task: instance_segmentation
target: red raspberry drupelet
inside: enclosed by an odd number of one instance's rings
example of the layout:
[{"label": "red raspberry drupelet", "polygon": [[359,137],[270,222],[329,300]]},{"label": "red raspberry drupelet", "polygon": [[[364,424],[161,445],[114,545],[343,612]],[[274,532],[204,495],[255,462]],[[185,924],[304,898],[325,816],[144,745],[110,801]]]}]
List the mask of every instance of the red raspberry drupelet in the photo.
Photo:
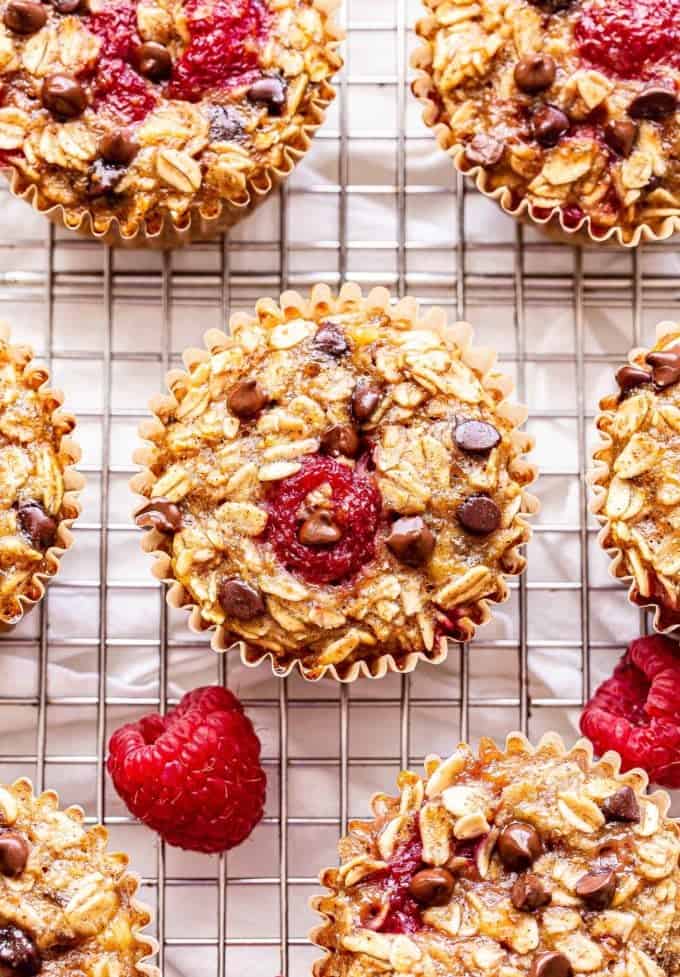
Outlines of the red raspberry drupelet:
[{"label": "red raspberry drupelet", "polygon": [[680,69],[680,0],[591,0],[581,7],[575,30],[575,35],[582,58],[591,66],[622,78],[637,79],[649,76],[657,65],[667,65]]}]

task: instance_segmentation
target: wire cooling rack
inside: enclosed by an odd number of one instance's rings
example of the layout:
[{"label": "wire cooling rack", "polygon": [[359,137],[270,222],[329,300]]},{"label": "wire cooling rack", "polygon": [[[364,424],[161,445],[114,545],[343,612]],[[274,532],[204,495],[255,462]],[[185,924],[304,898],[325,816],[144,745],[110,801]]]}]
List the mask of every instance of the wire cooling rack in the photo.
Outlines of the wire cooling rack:
[{"label": "wire cooling rack", "polygon": [[[596,403],[628,347],[650,336],[656,320],[679,317],[680,249],[668,245],[631,251],[561,247],[517,226],[457,177],[422,125],[407,86],[407,63],[418,6],[401,0],[349,0],[343,15],[350,30],[338,98],[312,152],[280,195],[228,237],[171,254],[112,251],[48,227],[24,205],[4,195],[0,233],[0,290],[3,317],[49,361],[71,409],[77,412],[88,487],[76,543],[42,606],[4,639],[0,667],[0,775],[4,781],[26,774],[109,826],[114,845],[128,851],[143,877],[143,895],[155,909],[163,977],[302,976],[317,954],[305,941],[314,917],[307,907],[320,868],[335,861],[335,844],[349,817],[365,814],[371,792],[390,787],[400,766],[420,764],[426,752],[449,752],[458,740],[520,728],[535,736],[552,727],[573,738],[581,703],[643,623],[609,579],[587,510],[586,471]],[[131,454],[147,400],[186,345],[198,345],[206,328],[223,324],[229,309],[251,305],[257,297],[322,281],[335,285],[348,278],[413,294],[474,322],[478,342],[495,347],[532,410],[529,428],[537,438],[542,510],[531,547],[529,570],[471,649],[452,646],[448,662],[437,669],[423,665],[409,678],[357,683],[351,688],[274,679],[264,667],[248,671],[230,656],[213,656],[205,640],[188,632],[183,615],[168,611],[130,520]],[[263,740],[270,786],[266,819],[246,844],[225,858],[194,856],[158,846],[152,833],[131,821],[105,778],[106,741],[115,727],[153,709],[166,710],[187,688],[222,680],[244,697]]]}]

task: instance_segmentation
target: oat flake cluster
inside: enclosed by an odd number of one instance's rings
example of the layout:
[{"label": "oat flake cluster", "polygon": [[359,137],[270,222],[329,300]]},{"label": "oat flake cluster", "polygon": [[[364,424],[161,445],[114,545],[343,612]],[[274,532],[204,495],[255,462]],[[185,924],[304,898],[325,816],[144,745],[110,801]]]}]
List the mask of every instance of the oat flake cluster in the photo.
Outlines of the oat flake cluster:
[{"label": "oat flake cluster", "polygon": [[311,936],[328,954],[315,965],[315,977],[371,977],[397,975],[416,977],[570,977],[582,974],[621,977],[667,977],[678,973],[680,946],[677,920],[680,842],[677,824],[666,817],[670,801],[666,793],[644,794],[648,779],[640,770],[620,775],[618,755],[609,752],[593,765],[591,745],[583,739],[567,752],[556,734],[548,734],[534,750],[522,735],[510,734],[504,751],[484,737],[477,757],[463,744],[446,761],[432,755],[425,761],[425,778],[403,771],[398,780],[399,797],[377,794],[372,801],[374,820],[351,822],[349,834],[340,842],[340,868],[326,869],[321,878],[329,893],[313,902],[325,921]]}]

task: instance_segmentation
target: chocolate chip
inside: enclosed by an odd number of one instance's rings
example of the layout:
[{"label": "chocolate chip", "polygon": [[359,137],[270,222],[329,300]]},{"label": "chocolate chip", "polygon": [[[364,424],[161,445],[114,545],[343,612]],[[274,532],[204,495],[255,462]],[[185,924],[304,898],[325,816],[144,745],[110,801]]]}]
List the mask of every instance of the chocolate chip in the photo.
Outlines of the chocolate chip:
[{"label": "chocolate chip", "polygon": [[382,391],[378,387],[367,381],[360,381],[356,385],[351,398],[351,407],[354,418],[360,422],[369,420],[378,406],[382,398]]},{"label": "chocolate chip", "polygon": [[355,458],[360,451],[360,439],[353,427],[339,424],[331,427],[322,434],[320,441],[320,445],[323,452],[334,457],[342,455],[349,458]]},{"label": "chocolate chip", "polygon": [[665,88],[654,86],[645,90],[633,99],[628,108],[628,113],[631,118],[638,120],[645,120],[660,121],[676,112],[677,106],[677,98],[673,92]]},{"label": "chocolate chip", "polygon": [[241,579],[223,579],[219,588],[218,600],[220,605],[227,616],[246,621],[254,620],[265,612],[265,606],[261,591]]},{"label": "chocolate chip", "polygon": [[332,323],[322,323],[314,337],[313,342],[315,349],[334,357],[339,357],[348,352],[349,346],[345,337],[344,333],[340,327]]},{"label": "chocolate chip", "polygon": [[255,416],[269,403],[269,398],[256,380],[244,380],[236,384],[231,390],[227,398],[227,405],[230,411],[239,418],[249,419]]},{"label": "chocolate chip", "polygon": [[646,357],[646,363],[652,367],[652,378],[656,386],[660,388],[665,388],[677,382],[680,377],[680,346],[667,350],[650,352]]},{"label": "chocolate chip", "polygon": [[606,820],[612,822],[639,823],[641,816],[640,807],[635,793],[631,787],[625,785],[604,800],[601,807]]},{"label": "chocolate chip", "polygon": [[430,907],[447,905],[454,888],[454,876],[446,868],[426,868],[416,873],[411,880],[409,887],[409,894],[421,905]]},{"label": "chocolate chip", "polygon": [[19,504],[17,511],[17,520],[22,531],[29,539],[35,548],[44,551],[53,545],[56,538],[57,520],[46,512],[42,505],[38,501],[29,500]]},{"label": "chocolate chip", "polygon": [[0,974],[6,974],[18,977],[33,977],[42,970],[42,961],[37,946],[29,935],[17,927],[13,926],[7,926],[0,929]]},{"label": "chocolate chip", "polygon": [[543,852],[543,846],[539,834],[533,826],[523,822],[515,821],[507,825],[501,832],[498,838],[497,845],[498,854],[504,866],[513,871],[521,872],[530,867],[533,863]]},{"label": "chocolate chip", "polygon": [[138,73],[152,81],[160,81],[169,78],[172,72],[172,58],[167,48],[163,45],[156,42],[146,42],[133,48],[131,61]]},{"label": "chocolate chip", "polygon": [[569,130],[570,126],[569,119],[563,111],[552,105],[547,104],[538,108],[534,113],[531,120],[533,134],[535,139],[542,147],[547,148],[555,146],[563,134]]},{"label": "chocolate chip", "polygon": [[514,79],[518,88],[525,93],[535,94],[551,87],[555,79],[556,73],[556,63],[551,56],[538,53],[523,56],[514,68]]},{"label": "chocolate chip", "polygon": [[51,0],[52,5],[59,13],[67,15],[72,14],[80,10],[83,5],[84,7],[82,0]]},{"label": "chocolate chip", "polygon": [[208,110],[210,121],[209,134],[212,141],[219,142],[230,142],[243,135],[243,127],[239,115],[233,107],[225,105],[211,105]]},{"label": "chocolate chip", "polygon": [[265,105],[269,114],[273,116],[281,116],[286,102],[286,84],[283,78],[278,75],[263,76],[255,82],[246,93],[248,99],[251,103]]},{"label": "chocolate chip", "polygon": [[642,385],[652,382],[651,374],[637,367],[631,365],[627,365],[620,368],[616,374],[616,380],[622,392],[625,393]]},{"label": "chocolate chip", "polygon": [[300,542],[309,546],[320,546],[331,545],[339,541],[342,537],[342,531],[333,521],[330,513],[324,510],[318,510],[305,519],[300,528],[298,535]]},{"label": "chocolate chip", "polygon": [[104,136],[99,140],[98,149],[99,154],[105,162],[121,166],[129,166],[139,150],[139,145],[134,139],[122,132],[115,132]]},{"label": "chocolate chip", "polygon": [[575,892],[590,908],[602,910],[609,907],[613,899],[616,889],[616,877],[614,872],[610,870],[602,870],[585,874],[576,882]]},{"label": "chocolate chip", "polygon": [[3,22],[8,29],[17,34],[24,35],[34,34],[45,25],[47,18],[47,12],[42,3],[31,0],[12,0],[6,5],[3,17]]},{"label": "chocolate chip", "polygon": [[94,161],[88,173],[88,194],[93,197],[100,196],[104,194],[114,192],[123,175],[123,171],[121,167],[107,163],[100,159]]},{"label": "chocolate chip", "polygon": [[537,955],[533,960],[529,973],[529,977],[572,977],[573,971],[569,959],[562,953],[555,951],[549,951]]},{"label": "chocolate chip", "polygon": [[156,498],[149,501],[136,515],[135,520],[137,526],[144,529],[153,528],[162,533],[174,533],[180,530],[182,525],[182,519],[179,507],[173,502],[164,498]]},{"label": "chocolate chip", "polygon": [[398,518],[392,526],[390,533],[385,540],[386,544],[400,562],[412,566],[420,566],[427,562],[431,556],[435,546],[435,538],[431,531],[420,516]]},{"label": "chocolate chip", "polygon": [[17,832],[8,831],[0,834],[0,874],[12,878],[18,876],[24,871],[30,851],[30,847],[25,837]]},{"label": "chocolate chip", "polygon": [[471,454],[480,454],[488,452],[500,443],[501,437],[497,429],[492,425],[486,422],[477,420],[465,420],[457,424],[454,433],[454,439],[458,449]]},{"label": "chocolate chip", "polygon": [[477,535],[486,535],[499,528],[501,520],[501,512],[496,503],[486,495],[474,495],[469,497],[458,507],[457,514],[459,521],[467,531]]},{"label": "chocolate chip", "polygon": [[69,76],[64,74],[54,74],[45,78],[41,90],[41,99],[43,106],[58,118],[75,118],[83,112],[87,105],[87,97],[84,89],[79,83]]},{"label": "chocolate chip", "polygon": [[484,134],[477,134],[465,148],[465,155],[467,159],[471,164],[486,167],[493,166],[500,162],[504,152],[505,146],[504,142],[492,136]]},{"label": "chocolate chip", "polygon": [[531,912],[548,905],[551,901],[551,894],[542,881],[538,876],[529,873],[518,877],[511,891],[511,901],[518,910]]},{"label": "chocolate chip", "polygon": [[571,6],[572,0],[529,0],[533,5],[549,13],[553,13],[565,9]]},{"label": "chocolate chip", "polygon": [[611,149],[619,155],[624,157],[628,157],[632,151],[637,135],[637,126],[633,122],[626,120],[620,120],[607,123],[604,128],[604,137],[607,144]]}]

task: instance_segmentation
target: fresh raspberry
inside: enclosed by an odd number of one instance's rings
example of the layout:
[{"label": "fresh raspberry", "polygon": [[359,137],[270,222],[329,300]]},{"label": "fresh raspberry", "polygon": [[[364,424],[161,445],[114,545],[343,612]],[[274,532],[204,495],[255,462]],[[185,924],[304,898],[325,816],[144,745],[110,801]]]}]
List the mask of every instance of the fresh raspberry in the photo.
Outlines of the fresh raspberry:
[{"label": "fresh raspberry", "polygon": [[624,770],[641,766],[655,783],[672,788],[680,787],[680,648],[673,640],[660,636],[635,639],[616,667],[612,676],[601,685],[587,704],[581,717],[581,731],[591,739],[598,753],[613,749],[622,756]]},{"label": "fresh raspberry", "polygon": [[660,63],[680,69],[680,0],[592,0],[582,6],[575,28],[575,34],[581,56],[590,66],[626,79],[645,78]]},{"label": "fresh raspberry", "polygon": [[99,11],[84,18],[87,29],[101,39],[100,58],[107,61],[115,59],[129,60],[134,46],[142,42],[137,32],[137,20],[136,5],[123,1],[123,2],[109,3]]},{"label": "fresh raspberry", "polygon": [[105,106],[122,119],[129,123],[142,121],[155,106],[157,100],[149,84],[128,65],[120,60],[100,62],[94,84],[94,105],[97,110]]},{"label": "fresh raspberry", "polygon": [[[268,500],[269,517],[266,535],[282,564],[312,583],[336,583],[350,577],[374,557],[375,539],[381,507],[381,498],[373,479],[358,467],[353,469],[342,463],[325,456],[314,456],[306,460],[299,472],[277,483]],[[333,522],[342,530],[342,536],[335,544],[325,546],[304,545],[297,536],[302,521],[300,513],[310,492],[325,484],[330,485]]]},{"label": "fresh raspberry", "polygon": [[187,17],[191,39],[189,45],[175,65],[168,91],[170,97],[195,101],[211,90],[222,90],[253,81],[259,74],[259,58],[261,43],[269,25],[270,18],[266,5],[259,0],[216,0],[208,14],[204,0],[187,0],[184,9]]},{"label": "fresh raspberry", "polygon": [[218,686],[207,686],[186,694],[175,709],[164,716],[151,714],[116,731],[110,739],[107,767],[116,789],[130,811],[168,843],[185,849],[210,853],[228,850],[245,840],[263,816],[267,779],[260,763],[260,742],[238,699],[230,691]]},{"label": "fresh raspberry", "polygon": [[423,924],[420,909],[417,903],[409,893],[409,887],[414,875],[424,867],[422,859],[422,844],[419,833],[397,848],[389,862],[387,869],[377,875],[383,890],[388,895],[389,909],[384,920],[376,929],[381,932],[392,933],[412,933],[422,928]]}]

